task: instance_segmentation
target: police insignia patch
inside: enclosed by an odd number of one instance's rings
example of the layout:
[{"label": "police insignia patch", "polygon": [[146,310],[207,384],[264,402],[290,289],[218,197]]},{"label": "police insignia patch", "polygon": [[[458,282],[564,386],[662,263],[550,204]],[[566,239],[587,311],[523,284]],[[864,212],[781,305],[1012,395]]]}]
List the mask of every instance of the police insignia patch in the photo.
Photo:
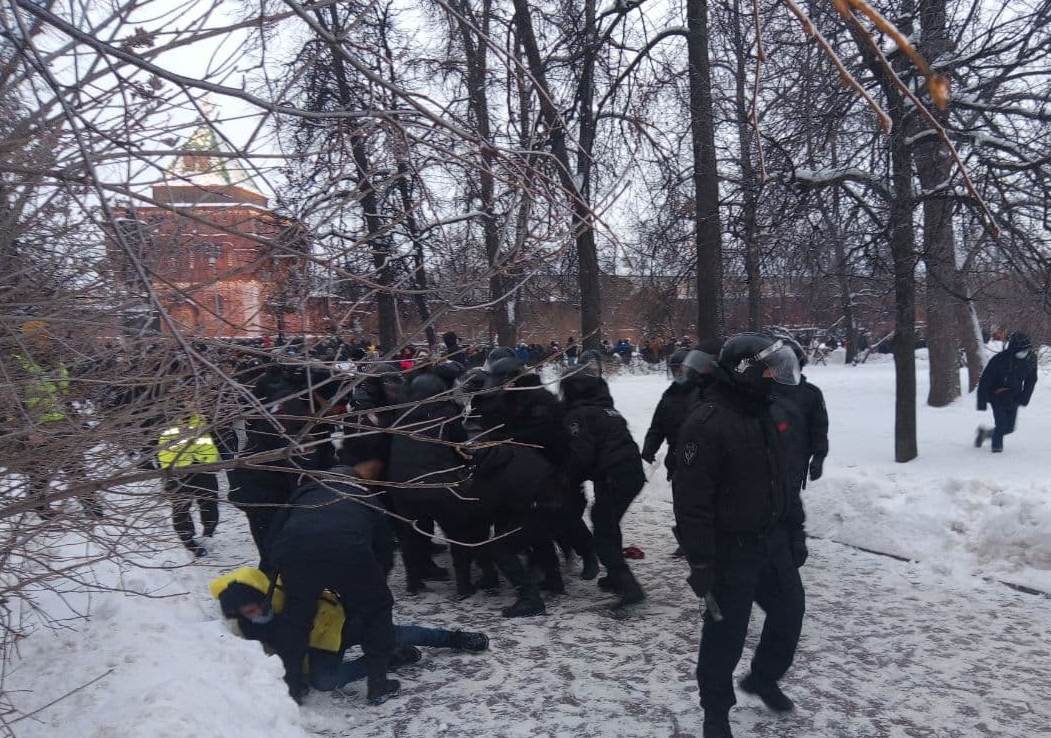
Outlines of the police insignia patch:
[{"label": "police insignia patch", "polygon": [[691,441],[686,443],[683,449],[683,461],[686,466],[692,466],[697,457],[698,449],[697,442]]},{"label": "police insignia patch", "polygon": [[569,425],[569,432],[571,436],[575,437],[580,434],[580,426],[578,422],[574,422]]}]

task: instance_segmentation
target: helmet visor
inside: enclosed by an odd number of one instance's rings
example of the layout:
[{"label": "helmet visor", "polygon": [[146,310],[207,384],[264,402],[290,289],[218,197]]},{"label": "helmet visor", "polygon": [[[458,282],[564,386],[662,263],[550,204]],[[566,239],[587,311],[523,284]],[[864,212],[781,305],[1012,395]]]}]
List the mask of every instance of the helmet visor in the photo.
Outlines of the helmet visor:
[{"label": "helmet visor", "polygon": [[767,377],[780,384],[789,385],[799,385],[801,374],[799,362],[794,352],[786,342],[779,339],[770,346],[757,354],[754,359],[765,366],[764,377]]},{"label": "helmet visor", "polygon": [[681,365],[683,373],[688,371],[698,374],[707,374],[713,371],[717,360],[717,356],[705,352],[698,349],[693,349],[688,352]]}]

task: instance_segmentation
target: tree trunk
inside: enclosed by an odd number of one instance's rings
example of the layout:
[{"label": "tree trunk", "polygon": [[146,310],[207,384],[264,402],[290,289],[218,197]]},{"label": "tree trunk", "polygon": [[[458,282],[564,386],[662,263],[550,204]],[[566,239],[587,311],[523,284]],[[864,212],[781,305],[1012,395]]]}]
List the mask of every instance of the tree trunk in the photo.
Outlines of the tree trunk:
[{"label": "tree trunk", "polygon": [[762,283],[757,219],[759,184],[756,169],[751,158],[752,138],[753,131],[750,120],[746,100],[747,72],[747,51],[743,28],[745,21],[740,9],[740,0],[734,0],[733,40],[736,58],[736,101],[735,108],[739,147],[742,197],[742,236],[748,299],[748,329],[756,332],[762,328]]},{"label": "tree trunk", "polygon": [[694,165],[695,211],[696,277],[698,310],[696,331],[699,339],[716,338],[721,331],[721,227],[719,215],[719,188],[715,142],[715,125],[708,41],[708,0],[687,0],[687,18],[688,28],[687,43],[689,62],[691,130]]},{"label": "tree trunk", "polygon": [[[927,196],[923,203],[923,245],[926,268],[927,342],[928,347],[930,387],[927,402],[933,407],[942,407],[950,404],[960,396],[959,368],[959,329],[957,305],[958,299],[953,293],[957,284],[952,201],[947,190],[953,167],[951,156],[945,144],[937,137],[929,133],[914,146],[914,158],[920,183]],[[919,11],[922,34],[922,52],[930,64],[949,49],[950,45],[946,32],[945,0],[919,0]],[[943,122],[947,119],[947,112],[930,106],[931,112]],[[940,195],[933,191],[942,189]]]},{"label": "tree trunk", "polygon": [[896,385],[895,420],[895,462],[904,463],[917,457],[916,378],[915,351],[915,271],[914,232],[912,220],[913,195],[911,163],[903,124],[904,110],[900,96],[890,112],[894,127],[891,136],[892,179],[894,196],[890,213],[891,249],[894,269],[896,332],[894,339],[894,354]]},{"label": "tree trunk", "polygon": [[[378,197],[371,180],[371,167],[365,143],[365,136],[358,125],[348,118],[346,124],[351,140],[351,151],[356,171],[356,182],[361,193],[361,203],[365,225],[369,238],[373,264],[376,269],[378,285],[377,302],[380,342],[384,351],[391,352],[397,349],[400,338],[396,305],[393,293],[394,271],[391,261],[392,250],[388,235],[384,234],[379,211]],[[352,105],[352,97],[343,59],[338,48],[332,47],[332,61],[337,83],[338,98],[342,107],[349,110]],[[335,6],[330,6],[331,25],[328,30],[339,36],[343,33]],[[318,12],[319,23],[324,23],[323,15]]]},{"label": "tree trunk", "polygon": [[552,153],[555,159],[561,186],[570,198],[573,215],[572,224],[575,239],[578,265],[578,283],[581,305],[581,343],[585,349],[599,349],[601,339],[601,292],[600,273],[590,204],[578,188],[570,166],[564,122],[554,103],[529,12],[529,0],[513,0],[515,24],[522,47],[526,53],[530,73],[538,88],[540,110],[548,129]]},{"label": "tree trunk", "polygon": [[[482,7],[482,18],[478,20],[466,2],[458,3],[457,11],[459,15],[452,20],[458,25],[465,53],[468,100],[480,141],[479,197],[483,213],[483,240],[489,271],[489,297],[493,304],[488,308],[489,336],[496,336],[500,346],[514,346],[516,332],[511,322],[508,301],[514,298],[506,295],[506,287],[501,259],[501,233],[495,210],[495,177],[493,172],[496,161],[495,149],[491,142],[491,123],[486,85],[487,69],[487,43],[491,14],[491,1],[485,0]],[[472,19],[482,35],[477,36],[468,19]]]},{"label": "tree trunk", "polygon": [[411,187],[411,173],[407,160],[399,154],[397,163],[398,179],[398,188],[405,216],[405,225],[413,244],[413,281],[414,291],[413,300],[421,320],[425,326],[424,330],[428,345],[433,350],[437,343],[436,331],[430,322],[431,314],[427,299],[428,283],[425,266],[425,257],[423,243],[419,235],[420,232],[415,218]]}]

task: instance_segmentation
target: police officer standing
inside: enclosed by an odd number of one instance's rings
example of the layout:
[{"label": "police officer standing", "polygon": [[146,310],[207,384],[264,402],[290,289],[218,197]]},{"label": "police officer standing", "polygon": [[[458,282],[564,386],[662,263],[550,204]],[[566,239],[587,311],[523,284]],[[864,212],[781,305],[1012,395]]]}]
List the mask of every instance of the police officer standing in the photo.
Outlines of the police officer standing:
[{"label": "police officer standing", "polygon": [[732,678],[745,642],[753,601],[767,613],[763,631],[752,662],[751,672],[741,683],[742,689],[760,697],[772,710],[789,711],[794,705],[777,685],[792,663],[801,630],[804,608],[804,593],[784,523],[789,497],[778,430],[770,414],[770,389],[773,383],[798,384],[799,362],[786,342],[766,335],[745,332],[729,339],[721,350],[715,372],[716,381],[682,427],[679,437],[678,462],[673,479],[673,498],[678,537],[690,564],[689,585],[706,604],[697,670],[705,738],[732,738],[728,713],[736,701]]}]

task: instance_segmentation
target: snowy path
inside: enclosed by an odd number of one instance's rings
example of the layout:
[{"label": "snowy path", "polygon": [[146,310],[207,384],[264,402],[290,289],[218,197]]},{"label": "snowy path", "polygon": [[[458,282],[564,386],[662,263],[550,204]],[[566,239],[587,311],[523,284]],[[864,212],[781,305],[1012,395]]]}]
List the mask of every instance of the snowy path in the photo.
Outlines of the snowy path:
[{"label": "snowy path", "polygon": [[[945,580],[921,566],[863,553],[835,543],[815,541],[804,575],[808,597],[808,612],[799,657],[784,686],[798,702],[797,713],[784,719],[771,714],[757,701],[743,695],[733,718],[741,736],[809,738],[847,737],[1034,738],[1051,735],[1051,652],[1051,607],[1046,600],[976,581]],[[429,652],[422,663],[402,673],[403,696],[379,708],[363,709],[361,689],[348,698],[314,693],[304,709],[308,729],[325,736],[681,736],[700,736],[700,715],[693,673],[699,617],[696,603],[683,582],[683,563],[670,558],[668,503],[646,500],[634,510],[627,540],[644,544],[649,555],[636,569],[652,600],[640,617],[624,623],[585,609],[601,599],[594,587],[573,579],[570,596],[556,599],[547,618],[504,622],[495,611],[498,602],[480,595],[466,604],[451,603],[447,591],[435,591],[418,600],[399,598],[400,621],[483,629],[493,635],[493,652],[479,656]],[[742,669],[759,633],[756,616]]]}]

